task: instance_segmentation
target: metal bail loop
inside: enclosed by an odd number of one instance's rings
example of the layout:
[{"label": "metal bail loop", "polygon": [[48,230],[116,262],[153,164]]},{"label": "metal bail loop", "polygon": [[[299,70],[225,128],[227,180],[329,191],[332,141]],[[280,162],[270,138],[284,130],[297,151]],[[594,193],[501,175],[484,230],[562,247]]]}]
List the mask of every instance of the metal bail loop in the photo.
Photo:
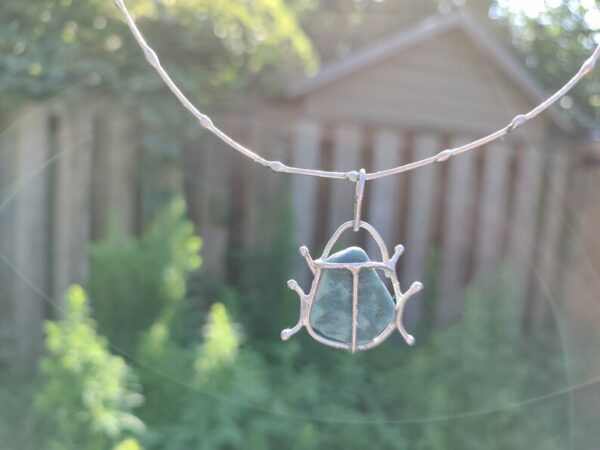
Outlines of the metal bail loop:
[{"label": "metal bail loop", "polygon": [[364,194],[364,190],[366,177],[366,170],[361,168],[358,173],[358,178],[356,184],[355,196],[354,213],[354,218],[353,229],[355,232],[360,230],[360,221],[362,203]]}]

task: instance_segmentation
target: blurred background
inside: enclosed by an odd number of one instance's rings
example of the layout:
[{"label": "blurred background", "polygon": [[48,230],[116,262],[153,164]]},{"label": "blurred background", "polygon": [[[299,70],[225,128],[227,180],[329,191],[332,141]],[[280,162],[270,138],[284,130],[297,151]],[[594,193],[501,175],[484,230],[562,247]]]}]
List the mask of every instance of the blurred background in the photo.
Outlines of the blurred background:
[{"label": "blurred background", "polygon": [[[111,0],[3,0],[0,15],[0,448],[9,450],[270,449],[597,449],[600,441],[600,331],[600,72],[596,71],[554,107],[503,140],[442,164],[367,184],[362,216],[379,230],[390,249],[400,242],[406,247],[397,271],[402,285],[421,280],[426,288],[407,305],[406,325],[418,342],[409,349],[397,334],[373,351],[352,355],[318,345],[303,331],[284,344],[278,333],[297,322],[298,298],[285,285],[293,277],[307,290],[312,280],[297,248],[305,243],[316,257],[339,224],[352,218],[352,183],[275,174],[241,156],[198,126],[177,102],[145,60]],[[224,130],[265,157],[297,166],[337,170],[384,169],[419,159],[487,134],[534,106],[574,74],[600,40],[600,3],[595,0],[404,0],[128,0],[127,4],[147,39],[184,92]],[[362,245],[374,261],[382,257],[362,233],[349,233],[344,243]]]}]

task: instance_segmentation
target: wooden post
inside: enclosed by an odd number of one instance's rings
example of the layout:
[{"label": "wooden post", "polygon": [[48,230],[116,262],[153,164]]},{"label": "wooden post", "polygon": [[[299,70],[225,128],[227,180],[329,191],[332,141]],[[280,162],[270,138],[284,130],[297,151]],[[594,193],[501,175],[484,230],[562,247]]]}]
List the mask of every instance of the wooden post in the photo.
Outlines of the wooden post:
[{"label": "wooden post", "polygon": [[[294,214],[294,235],[293,240],[294,246],[298,248],[303,244],[311,248],[315,240],[313,222],[314,222],[318,188],[318,178],[302,176],[292,176],[292,199]],[[297,123],[294,129],[292,163],[299,166],[317,168],[320,158],[319,154],[321,142],[321,127],[315,122],[304,120]],[[302,284],[306,284],[309,276],[309,271],[300,257],[294,259],[295,263],[296,279]]]},{"label": "wooden post", "polygon": [[[232,198],[232,190],[237,189],[241,180],[233,178],[239,167],[235,169],[234,164],[243,164],[245,161],[237,162],[235,154],[226,150],[221,142],[208,133],[204,133],[198,141],[190,145],[199,170],[192,173],[187,172],[186,177],[194,183],[194,195],[191,200],[195,204],[194,208],[197,214],[196,220],[200,235],[204,242],[201,253],[203,259],[202,270],[216,279],[222,279],[226,275],[227,251],[231,236],[231,222],[236,219],[235,214],[242,215],[242,211],[236,211],[232,201],[237,200]],[[226,186],[223,185],[223,180],[228,180]]]},{"label": "wooden post", "polygon": [[509,260],[511,272],[511,277],[515,299],[519,302],[523,303],[528,289],[530,278],[536,238],[535,232],[538,212],[537,208],[541,193],[543,166],[542,154],[539,149],[528,147],[519,150],[520,156],[518,168],[513,207],[510,218],[510,225]]},{"label": "wooden post", "polygon": [[71,180],[71,217],[72,223],[70,241],[70,282],[82,283],[87,277],[89,264],[88,257],[88,249],[90,240],[91,218],[91,196],[92,158],[94,150],[94,139],[95,105],[93,99],[86,99],[70,107],[71,141],[64,150],[69,153],[70,169],[73,174]]},{"label": "wooden post", "polygon": [[[360,154],[362,143],[362,136],[360,127],[354,125],[342,124],[335,128],[334,134],[333,151],[333,166],[336,170],[341,171],[360,170],[361,158]],[[331,233],[341,224],[353,218],[354,193],[354,185],[347,181],[341,180],[339,181],[331,181],[331,196],[328,231],[327,236]]]},{"label": "wooden post", "polygon": [[[245,189],[245,200],[248,206],[246,222],[244,229],[244,244],[250,248],[254,248],[269,239],[272,228],[268,222],[268,215],[272,210],[271,201],[275,200],[280,191],[276,183],[282,179],[261,165],[246,163],[243,171],[246,178]],[[251,139],[251,148],[255,149],[264,157],[271,160],[284,160],[283,155],[278,154],[275,142],[275,134],[271,124],[264,121],[256,120],[246,124],[250,127]]]},{"label": "wooden post", "polygon": [[[72,230],[74,226],[71,197],[73,193],[72,178],[74,174],[71,168],[73,149],[71,148],[73,131],[68,106],[63,103],[54,102],[52,108],[58,125],[55,153],[56,160],[53,169],[55,175],[52,190],[52,203],[55,210],[51,212],[52,230],[52,298],[63,306],[63,297],[71,280],[71,269],[70,250]],[[57,316],[61,313],[56,310]]]},{"label": "wooden post", "polygon": [[479,224],[478,228],[475,262],[475,277],[486,276],[498,267],[502,257],[502,248],[503,232],[507,219],[506,214],[508,198],[510,161],[513,148],[502,142],[497,142],[484,150],[484,161],[482,179],[482,189],[479,212]]},{"label": "wooden post", "polygon": [[52,223],[52,265],[51,269],[52,283],[52,297],[63,307],[63,297],[69,284],[82,282],[86,279],[88,270],[88,248],[90,239],[91,215],[92,156],[94,148],[94,130],[95,108],[92,100],[87,98],[77,103],[71,102],[53,104],[53,110],[58,122],[54,184],[52,191],[52,204],[54,208],[50,216]]},{"label": "wooden post", "polygon": [[94,152],[93,159],[92,224],[92,237],[96,239],[105,237],[111,226],[116,226],[122,233],[133,234],[135,230],[137,207],[136,171],[138,166],[137,147],[138,142],[135,133],[135,123],[131,120],[131,115],[120,106],[111,101],[100,103],[98,110],[96,140],[98,147]]},{"label": "wooden post", "polygon": [[14,260],[15,204],[18,197],[15,192],[18,187],[16,170],[17,158],[17,125],[12,125],[0,134],[0,253],[3,258],[0,262],[0,366],[15,359],[17,331],[15,327],[14,318],[16,303],[14,297],[14,290],[16,282],[16,276],[11,267],[4,259],[9,261]]},{"label": "wooden post", "polygon": [[567,187],[569,168],[569,158],[566,149],[562,149],[550,155],[550,166],[548,174],[548,181],[546,191],[546,199],[543,210],[539,249],[539,259],[536,263],[535,277],[537,287],[533,293],[530,323],[541,325],[547,315],[552,309],[548,302],[553,301],[557,292],[558,282],[561,278],[558,272],[559,267],[558,263],[561,259],[559,246],[562,226],[566,212],[565,208],[568,201]]},{"label": "wooden post", "polygon": [[[438,322],[445,323],[459,317],[462,311],[463,299],[462,290],[466,281],[467,258],[474,227],[473,219],[475,176],[475,153],[468,153],[449,161],[447,186],[445,188],[445,200],[446,208],[443,227],[442,267],[439,290],[440,300],[436,307],[436,318]],[[465,138],[455,138],[452,143],[453,148],[469,140]]]},{"label": "wooden post", "polygon": [[[564,264],[560,269],[565,271],[564,290],[565,294],[557,304],[557,323],[561,330],[566,331],[566,349],[570,363],[569,385],[587,384],[600,374],[600,360],[597,349],[598,325],[600,321],[600,309],[598,305],[598,294],[600,290],[600,278],[598,271],[600,264],[600,241],[598,237],[598,225],[600,221],[600,165],[591,158],[587,163],[570,166],[574,171],[569,195],[570,220],[568,224],[569,235],[567,251],[560,255],[560,262]],[[598,426],[597,413],[600,402],[600,392],[596,389],[573,390],[570,400],[574,412],[572,420],[577,426],[576,431],[577,441],[572,448],[585,448],[600,440],[600,430]],[[585,143],[576,142],[577,147],[583,150]]]},{"label": "wooden post", "polygon": [[[400,181],[399,175],[371,182],[367,184],[366,188],[371,190],[368,215],[366,219],[374,224],[389,248],[392,248],[400,242],[391,242],[398,236],[395,232],[396,219],[399,215],[397,210],[403,207],[399,200],[401,196],[399,191]],[[375,132],[373,147],[373,167],[377,170],[393,167],[400,165],[402,160],[399,133],[390,130],[380,129]],[[371,258],[379,258],[378,248],[372,240],[368,241],[367,251]]]},{"label": "wooden post", "polygon": [[16,332],[16,352],[21,370],[30,371],[41,351],[43,332],[42,327],[45,316],[48,281],[48,194],[48,177],[45,165],[49,157],[47,132],[48,126],[47,107],[33,105],[26,108],[26,114],[16,125],[17,166],[17,184],[19,191],[14,199],[15,204],[14,253],[14,305],[14,328]]},{"label": "wooden post", "polygon": [[[292,199],[295,215],[295,221],[294,244],[297,246],[306,245],[310,248],[313,242],[312,227],[315,209],[318,181],[315,177],[296,176],[292,176]],[[296,125],[294,138],[292,159],[294,164],[314,168],[318,168],[321,132],[320,126],[316,123],[311,121],[301,121]]]},{"label": "wooden post", "polygon": [[112,105],[112,110],[116,119],[111,120],[111,134],[112,150],[109,162],[109,169],[111,176],[111,187],[109,199],[110,211],[116,213],[125,233],[133,234],[135,230],[137,207],[137,188],[136,184],[139,159],[137,152],[138,141],[136,134],[136,125],[130,112],[125,110],[120,106]]},{"label": "wooden post", "polygon": [[[436,199],[439,186],[439,165],[431,165],[411,173],[410,179],[410,197],[408,203],[407,231],[406,248],[403,258],[406,262],[402,267],[402,286],[406,287],[415,281],[425,281],[427,265],[434,229]],[[434,155],[440,148],[440,139],[433,135],[424,134],[415,136],[413,147],[413,158],[417,160]],[[404,315],[406,323],[417,323],[421,317],[422,305],[415,301],[407,304]]]}]

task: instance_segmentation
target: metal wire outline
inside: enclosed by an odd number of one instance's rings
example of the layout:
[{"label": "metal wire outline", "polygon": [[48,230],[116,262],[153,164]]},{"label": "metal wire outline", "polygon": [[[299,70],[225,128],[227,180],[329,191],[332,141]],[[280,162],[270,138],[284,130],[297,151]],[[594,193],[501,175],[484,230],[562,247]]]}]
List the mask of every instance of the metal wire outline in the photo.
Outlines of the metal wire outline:
[{"label": "metal wire outline", "polygon": [[[156,71],[163,81],[179,101],[198,121],[200,125],[215,135],[225,143],[243,155],[274,172],[311,176],[323,178],[349,180],[356,183],[359,178],[359,171],[340,172],[289,166],[279,161],[268,160],[235,140],[215,125],[210,117],[198,110],[179,88],[161,64],[156,52],[149,46],[132,17],[123,0],[114,0],[132,34],[143,52],[147,61]],[[444,162],[452,157],[483,146],[504,137],[551,106],[570,91],[582,78],[592,72],[600,56],[600,44],[598,44],[590,57],[586,59],[578,71],[557,91],[541,103],[526,113],[517,115],[506,125],[502,128],[476,140],[457,147],[445,149],[429,157],[392,168],[365,174],[365,180],[374,180],[411,171],[435,163]]]},{"label": "metal wire outline", "polygon": [[[381,253],[381,261],[375,261],[352,263],[339,263],[326,261],[339,237],[347,230],[355,227],[354,219],[344,223],[336,230],[326,245],[320,258],[313,260],[306,245],[299,248],[300,253],[305,259],[314,276],[309,293],[305,293],[295,280],[288,280],[288,287],[298,294],[300,301],[300,316],[297,322],[293,327],[282,330],[281,335],[282,340],[287,340],[297,333],[304,327],[312,338],[320,343],[330,347],[348,350],[352,352],[368,350],[381,344],[393,331],[397,329],[408,345],[413,345],[415,341],[413,336],[406,331],[402,322],[404,308],[407,301],[423,288],[423,283],[414,281],[406,291],[402,292],[396,272],[396,265],[404,250],[403,245],[397,245],[391,258],[383,240],[374,227],[365,221],[359,221],[359,227],[367,231],[376,243]],[[352,275],[353,285],[352,294],[352,320],[351,327],[352,335],[350,343],[333,340],[318,333],[312,326],[310,316],[323,270],[329,269],[340,270],[348,270]],[[360,270],[376,269],[382,271],[391,282],[395,301],[395,309],[394,318],[377,336],[366,342],[362,343],[357,342],[359,292],[358,286]]]}]

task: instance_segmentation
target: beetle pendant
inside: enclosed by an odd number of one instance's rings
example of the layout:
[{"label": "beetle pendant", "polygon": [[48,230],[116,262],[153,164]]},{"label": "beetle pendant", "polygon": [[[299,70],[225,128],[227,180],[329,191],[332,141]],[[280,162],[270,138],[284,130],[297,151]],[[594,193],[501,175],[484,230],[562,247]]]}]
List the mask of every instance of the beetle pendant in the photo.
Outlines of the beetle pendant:
[{"label": "beetle pendant", "polygon": [[[322,344],[351,351],[366,350],[380,345],[396,328],[409,345],[414,344],[414,339],[405,329],[402,322],[403,309],[408,299],[423,288],[421,282],[414,282],[406,292],[402,294],[396,272],[396,264],[403,251],[402,245],[396,246],[391,259],[381,235],[369,224],[360,220],[359,227],[367,231],[375,241],[381,253],[381,262],[370,261],[365,251],[358,247],[351,247],[331,255],[331,250],[342,234],[356,224],[353,220],[341,225],[332,236],[319,259],[313,260],[307,247],[301,246],[300,252],[307,262],[314,276],[309,293],[305,294],[295,280],[288,281],[288,286],[299,294],[300,302],[300,317],[296,325],[281,332],[282,339],[286,340],[295,334],[304,326],[312,337]],[[393,297],[377,272],[381,271],[383,275],[391,281]]]}]

